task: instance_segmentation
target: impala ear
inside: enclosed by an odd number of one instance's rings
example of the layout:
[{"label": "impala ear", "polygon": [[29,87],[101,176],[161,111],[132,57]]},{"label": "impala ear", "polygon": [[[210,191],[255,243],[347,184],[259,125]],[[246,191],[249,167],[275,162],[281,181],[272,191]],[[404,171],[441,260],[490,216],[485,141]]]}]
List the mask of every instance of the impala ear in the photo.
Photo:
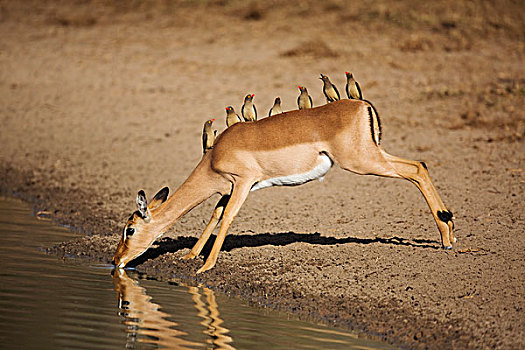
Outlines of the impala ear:
[{"label": "impala ear", "polygon": [[168,187],[164,187],[155,195],[151,202],[148,206],[149,209],[155,209],[167,200],[169,192],[169,188]]},{"label": "impala ear", "polygon": [[145,192],[141,189],[138,193],[136,200],[138,206],[138,210],[140,214],[144,220],[149,221],[150,215],[149,216],[149,211],[147,206],[147,202]]}]

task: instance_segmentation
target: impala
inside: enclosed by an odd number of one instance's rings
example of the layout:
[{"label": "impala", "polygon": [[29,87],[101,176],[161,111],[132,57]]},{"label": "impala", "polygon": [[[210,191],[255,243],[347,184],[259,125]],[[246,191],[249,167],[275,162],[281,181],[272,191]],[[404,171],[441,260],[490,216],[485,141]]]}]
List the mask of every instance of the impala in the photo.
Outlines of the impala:
[{"label": "impala", "polygon": [[274,186],[298,185],[323,177],[334,164],[353,173],[405,179],[415,184],[424,196],[440,232],[442,247],[450,250],[455,239],[453,232],[453,215],[445,206],[433,184],[425,163],[401,158],[388,154],[381,146],[381,129],[379,117],[369,102],[361,100],[341,100],[317,108],[291,111],[254,122],[238,123],[225,130],[216,140],[211,150],[206,153],[187,179],[168,200],[168,188],[162,189],[148,205],[144,192],[140,191],[137,197],[138,210],[132,214],[127,223],[113,259],[115,266],[121,267],[142,254],[183,215],[202,202],[217,193],[223,196],[216,207],[211,220],[196,244],[185,258],[189,259],[198,256],[213,230],[222,218],[222,223],[211,251],[204,264],[196,273],[201,273],[214,267],[229,227],[250,192],[263,188]]}]

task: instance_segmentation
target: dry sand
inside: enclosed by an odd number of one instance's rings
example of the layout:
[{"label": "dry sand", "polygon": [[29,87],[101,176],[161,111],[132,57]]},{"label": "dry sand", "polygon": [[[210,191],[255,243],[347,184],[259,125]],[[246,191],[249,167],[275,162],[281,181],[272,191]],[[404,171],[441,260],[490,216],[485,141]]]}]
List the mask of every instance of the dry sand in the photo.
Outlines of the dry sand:
[{"label": "dry sand", "polygon": [[298,187],[263,190],[252,193],[233,224],[216,267],[206,274],[194,275],[203,260],[180,261],[204,228],[217,198],[213,198],[188,214],[138,262],[137,269],[161,280],[179,278],[204,285],[262,306],[292,312],[304,318],[366,333],[406,348],[428,349],[519,349],[525,347],[524,282],[525,261],[524,206],[525,8],[522,2],[438,1],[428,4],[416,1],[347,2],[334,0],[320,4],[313,1],[269,2],[247,5],[240,1],[202,2],[0,1],[0,118],[1,122],[0,189],[31,201],[38,209],[50,211],[54,220],[80,230],[79,238],[49,250],[62,255],[84,257],[89,261],[110,262],[125,221],[134,208],[136,191],[143,188],[150,196],[163,186],[178,187],[201,158],[200,134],[204,120],[214,117],[219,130],[224,129],[224,106],[232,105],[239,110],[244,94],[255,93],[255,103],[261,115],[266,114],[276,96],[282,97],[284,110],[295,109],[299,83],[308,87],[316,106],[324,102],[318,73],[328,74],[342,93],[345,69],[353,71],[367,98],[373,101],[382,116],[385,148],[392,154],[425,161],[444,201],[455,214],[458,243],[451,252],[439,249],[439,234],[421,194],[407,181],[353,175],[335,168],[324,180]]}]

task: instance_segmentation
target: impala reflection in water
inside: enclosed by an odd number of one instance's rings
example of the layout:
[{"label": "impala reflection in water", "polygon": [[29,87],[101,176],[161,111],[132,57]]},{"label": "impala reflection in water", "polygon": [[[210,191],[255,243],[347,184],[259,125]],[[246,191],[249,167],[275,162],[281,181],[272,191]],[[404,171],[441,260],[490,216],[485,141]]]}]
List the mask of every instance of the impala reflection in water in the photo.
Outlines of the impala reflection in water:
[{"label": "impala reflection in water", "polygon": [[[168,319],[171,315],[161,311],[161,307],[152,301],[151,297],[147,294],[146,289],[140,286],[138,281],[129,277],[124,269],[113,270],[113,281],[119,304],[120,314],[123,318],[126,326],[127,338],[126,348],[141,348],[137,343],[153,344],[161,348],[170,349],[194,349],[202,346],[202,344],[189,341],[182,338],[189,334],[177,329],[180,325]],[[203,319],[200,323],[205,327],[204,332],[208,337],[207,341],[214,349],[235,350],[234,346],[228,345],[234,340],[228,335],[229,330],[221,325],[225,322],[221,318],[215,298],[214,292],[204,287],[188,287],[199,316]],[[204,295],[204,302],[201,290]]]},{"label": "impala reflection in water", "polygon": [[[188,291],[192,294],[192,298],[198,311],[198,316],[204,320],[200,322],[205,328],[204,333],[208,335],[207,343],[213,346],[212,348],[215,349],[234,350],[235,348],[229,344],[233,342],[233,340],[229,335],[228,337],[229,330],[221,325],[225,322],[220,317],[218,306],[216,302],[215,295],[213,291],[205,287],[198,288],[190,286]],[[206,302],[203,301],[199,290],[202,289]]]}]

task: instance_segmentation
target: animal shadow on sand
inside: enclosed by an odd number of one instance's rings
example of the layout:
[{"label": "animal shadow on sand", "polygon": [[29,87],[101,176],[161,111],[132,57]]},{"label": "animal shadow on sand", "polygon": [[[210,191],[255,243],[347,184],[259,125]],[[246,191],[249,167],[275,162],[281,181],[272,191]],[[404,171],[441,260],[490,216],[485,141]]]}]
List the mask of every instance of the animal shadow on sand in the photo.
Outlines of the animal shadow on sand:
[{"label": "animal shadow on sand", "polygon": [[[376,243],[381,244],[401,246],[408,246],[429,249],[440,249],[436,241],[423,239],[413,239],[409,240],[395,236],[386,238],[377,237],[373,238],[363,238],[353,237],[339,238],[323,236],[319,233],[305,233],[283,232],[281,233],[271,233],[230,235],[226,237],[221,251],[230,251],[237,248],[254,247],[258,247],[268,245],[279,246],[283,246],[298,242],[302,242],[314,245],[361,244],[371,244]],[[148,260],[156,258],[166,253],[173,253],[186,248],[191,249],[198,240],[194,237],[180,236],[182,237],[172,238],[167,237],[158,242],[155,248],[149,250],[139,257],[128,264],[128,266],[137,266]],[[206,259],[211,251],[216,238],[216,236],[212,235],[202,250],[201,255]]]}]

